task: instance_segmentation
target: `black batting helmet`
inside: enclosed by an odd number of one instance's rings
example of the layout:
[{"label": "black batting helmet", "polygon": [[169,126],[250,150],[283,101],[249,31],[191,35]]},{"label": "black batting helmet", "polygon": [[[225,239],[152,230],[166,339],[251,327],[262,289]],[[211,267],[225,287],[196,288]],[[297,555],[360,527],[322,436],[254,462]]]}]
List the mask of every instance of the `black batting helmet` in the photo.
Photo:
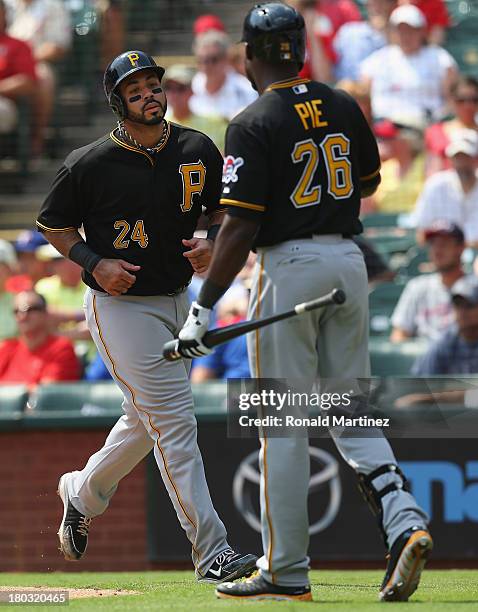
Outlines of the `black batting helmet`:
[{"label": "black batting helmet", "polygon": [[295,62],[302,67],[305,56],[305,25],[304,20],[300,13],[290,6],[277,2],[272,2],[256,5],[246,16],[243,27],[243,33],[241,41],[247,43],[253,56],[272,63]]},{"label": "black batting helmet", "polygon": [[164,68],[157,65],[152,57],[141,51],[137,50],[133,50],[121,54],[114,59],[105,70],[103,84],[106,97],[110,106],[120,119],[126,118],[126,108],[123,100],[117,90],[120,83],[127,77],[136,72],[147,69],[151,69],[155,70],[160,81],[165,71]]}]

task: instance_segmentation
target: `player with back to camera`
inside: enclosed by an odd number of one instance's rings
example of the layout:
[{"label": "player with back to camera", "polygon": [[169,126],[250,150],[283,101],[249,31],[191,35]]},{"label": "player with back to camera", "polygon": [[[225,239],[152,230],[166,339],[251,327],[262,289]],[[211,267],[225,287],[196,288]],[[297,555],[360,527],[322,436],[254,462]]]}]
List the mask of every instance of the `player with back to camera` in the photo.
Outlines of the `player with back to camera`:
[{"label": "player with back to camera", "polygon": [[[260,318],[291,309],[295,304],[330,292],[335,287],[344,289],[349,299],[342,306],[331,306],[263,328],[248,336],[250,367],[254,377],[314,381],[318,373],[321,379],[353,380],[370,376],[368,345],[368,297],[367,276],[363,255],[350,237],[363,231],[359,220],[360,198],[373,194],[380,181],[380,164],[376,141],[358,105],[348,94],[319,83],[297,77],[304,60],[304,20],[295,10],[281,3],[269,3],[255,6],[245,18],[243,36],[246,47],[246,73],[261,97],[231,121],[227,131],[222,203],[229,208],[216,241],[213,257],[204,285],[179,336],[188,348],[182,354],[189,356],[211,352],[201,341],[207,330],[210,311],[241,268],[252,246],[257,249],[258,257],[251,293],[249,317]],[[226,583],[215,589],[219,598],[310,600],[307,498],[310,470],[307,437],[270,438],[262,434],[260,456],[261,482],[261,520],[264,555],[258,560],[259,575],[243,583]],[[357,473],[362,492],[376,514],[390,556],[379,596],[384,601],[406,600],[416,589],[433,542],[427,528],[427,517],[411,495],[389,444],[378,429],[362,430],[358,437],[341,437],[340,427],[329,430],[342,456]]]},{"label": "player with back to camera", "polygon": [[[165,362],[160,353],[162,345],[179,331],[186,318],[189,305],[186,290],[193,273],[206,271],[222,214],[219,201],[222,158],[212,141],[200,132],[165,121],[166,99],[160,82],[165,70],[142,51],[129,51],[115,58],[104,73],[104,89],[109,104],[120,120],[117,128],[97,141],[72,152],[61,167],[44,202],[36,225],[59,251],[83,267],[83,279],[88,286],[85,301],[87,323],[98,351],[124,396],[123,414],[110,432],[103,447],[91,456],[83,469],[62,475],[58,491],[65,508],[58,535],[61,549],[67,559],[80,559],[86,550],[91,519],[105,511],[119,483],[152,449],[164,482],[181,523],[192,546],[192,558],[198,580],[216,583],[252,574],[257,557],[234,552],[227,543],[225,529],[212,504],[197,443],[197,427],[188,375],[190,364]],[[204,205],[209,219],[208,240],[192,237]],[[86,243],[77,231],[83,224]]]}]

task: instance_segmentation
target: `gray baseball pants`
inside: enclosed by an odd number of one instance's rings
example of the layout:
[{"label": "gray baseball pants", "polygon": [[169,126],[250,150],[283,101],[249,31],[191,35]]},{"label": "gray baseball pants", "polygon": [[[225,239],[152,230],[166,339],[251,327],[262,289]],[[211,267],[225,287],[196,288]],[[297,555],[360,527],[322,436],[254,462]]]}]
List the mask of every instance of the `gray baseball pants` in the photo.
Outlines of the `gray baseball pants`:
[{"label": "gray baseball pants", "polygon": [[[248,336],[248,348],[251,371],[254,377],[312,381],[318,378],[352,379],[370,377],[368,346],[368,286],[366,269],[361,251],[353,241],[336,234],[309,239],[286,241],[274,247],[259,249],[251,293],[249,317],[263,317],[290,309],[297,303],[318,297],[337,287],[346,290],[347,300],[341,307],[331,306],[265,327]],[[261,574],[270,582],[286,586],[308,585],[308,524],[307,499],[310,470],[307,437],[270,438],[262,437],[260,455],[261,483],[261,522],[264,555],[257,561]],[[341,432],[331,428],[330,433],[341,455],[352,468],[363,474],[369,474],[381,465],[398,463],[388,442],[376,429],[372,432],[375,437],[367,438],[364,430],[360,438],[338,437]],[[426,525],[427,517],[410,493],[396,489],[382,499],[383,525],[390,546],[408,527]],[[380,489],[393,482],[401,485],[401,477],[391,472],[374,479],[373,484]]]},{"label": "gray baseball pants", "polygon": [[188,375],[187,361],[166,362],[161,356],[162,345],[177,335],[187,317],[189,303],[186,292],[173,296],[126,296],[114,297],[88,288],[85,297],[85,307],[88,326],[96,346],[110,373],[124,395],[123,413],[109,434],[103,447],[91,456],[83,469],[75,472],[69,482],[69,494],[74,506],[89,518],[104,512],[119,483],[152,449],[163,480],[181,524],[192,546],[192,557],[198,578],[207,571],[217,556],[227,548],[226,531],[213,506],[205,476],[202,458],[197,443],[197,425],[193,410],[193,400]]}]

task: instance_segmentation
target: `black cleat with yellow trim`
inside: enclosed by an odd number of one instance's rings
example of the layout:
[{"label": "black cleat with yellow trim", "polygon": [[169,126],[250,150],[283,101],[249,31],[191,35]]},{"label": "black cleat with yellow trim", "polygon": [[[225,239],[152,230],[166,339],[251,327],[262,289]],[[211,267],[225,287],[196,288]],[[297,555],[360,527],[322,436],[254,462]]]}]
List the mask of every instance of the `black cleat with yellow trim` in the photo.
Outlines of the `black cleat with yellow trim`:
[{"label": "black cleat with yellow trim", "polygon": [[216,588],[216,596],[221,599],[250,600],[265,600],[288,601],[312,601],[312,597],[310,585],[293,587],[287,587],[268,583],[260,574],[244,582],[236,583],[226,582]]},{"label": "black cleat with yellow trim", "polygon": [[256,571],[257,556],[250,554],[245,554],[237,553],[233,550],[229,548],[224,551],[217,556],[214,562],[205,575],[198,579],[202,582],[217,584],[227,581],[231,581],[250,576]]},{"label": "black cleat with yellow trim", "polygon": [[86,550],[88,542],[88,532],[92,519],[88,518],[76,509],[71,502],[68,494],[67,483],[70,474],[66,473],[60,479],[57,492],[63,502],[64,510],[62,520],[59,529],[58,534],[60,545],[60,549],[66,560],[74,561],[81,559]]},{"label": "black cleat with yellow trim", "polygon": [[388,556],[388,562],[386,571],[379,596],[380,601],[406,601],[417,589],[423,569],[433,547],[433,541],[429,531],[420,527],[413,527],[402,534],[393,545]]}]

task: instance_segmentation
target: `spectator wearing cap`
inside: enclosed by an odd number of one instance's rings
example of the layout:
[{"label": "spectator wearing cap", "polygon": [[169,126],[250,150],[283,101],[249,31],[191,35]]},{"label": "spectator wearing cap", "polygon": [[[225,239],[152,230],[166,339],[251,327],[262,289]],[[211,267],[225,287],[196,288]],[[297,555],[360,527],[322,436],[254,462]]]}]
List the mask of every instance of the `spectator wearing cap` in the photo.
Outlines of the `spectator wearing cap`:
[{"label": "spectator wearing cap", "polygon": [[389,118],[394,114],[399,113],[412,119],[424,128],[432,119],[439,120],[446,112],[445,102],[452,84],[457,78],[456,62],[446,50],[438,46],[426,44],[426,19],[422,12],[414,5],[398,6],[392,13],[389,22],[395,44],[390,44],[375,52],[362,62],[360,68],[360,77],[371,89],[373,116],[378,119]]},{"label": "spectator wearing cap", "polygon": [[230,66],[228,58],[228,52],[230,45],[229,37],[224,33],[212,30],[196,37],[193,48],[198,66],[198,70],[192,81],[193,96],[190,101],[190,107],[193,113],[203,116],[214,115],[230,120],[258,97],[248,79],[234,71]]},{"label": "spectator wearing cap", "polygon": [[63,58],[71,45],[72,31],[69,14],[62,0],[6,0],[10,17],[8,30],[10,35],[26,42],[31,46],[37,65],[37,75],[38,79],[34,94],[35,111],[33,117],[33,132],[31,146],[34,155],[39,155],[42,151],[46,129],[54,106],[56,82],[53,65]]},{"label": "spectator wearing cap", "polygon": [[62,256],[51,244],[39,246],[36,253],[38,259],[49,263],[50,276],[40,279],[35,286],[35,290],[47,299],[51,328],[61,334],[74,340],[90,340],[91,338],[85,322],[85,317],[83,306],[85,287],[81,279],[82,269],[79,265],[69,259]]},{"label": "spectator wearing cap", "polygon": [[417,276],[408,282],[393,313],[391,320],[392,326],[391,341],[400,342],[413,337],[425,338],[432,341],[438,338],[452,325],[454,320],[450,296],[450,290],[456,281],[464,276],[461,259],[464,248],[464,234],[460,227],[447,221],[438,221],[425,232],[425,236],[428,247],[430,261],[436,269],[434,273]]},{"label": "spectator wearing cap", "polygon": [[450,168],[451,164],[446,155],[446,149],[456,133],[468,129],[478,131],[478,80],[470,76],[461,76],[451,89],[451,108],[454,116],[450,119],[429,126],[425,133],[425,143],[427,155],[426,166],[427,176],[439,171]]},{"label": "spectator wearing cap", "polygon": [[367,0],[366,4],[367,12],[367,21],[354,21],[344,24],[338,31],[334,40],[334,48],[337,58],[335,69],[335,78],[340,79],[358,80],[360,75],[360,63],[374,52],[385,46],[388,42],[388,25],[390,16],[397,5],[397,0]]},{"label": "spectator wearing cap", "polygon": [[17,335],[17,327],[15,318],[13,314],[13,294],[6,290],[7,281],[14,271],[17,261],[15,251],[12,245],[8,242],[4,240],[0,240],[0,341]]},{"label": "spectator wearing cap", "polygon": [[423,187],[425,176],[425,160],[423,152],[423,133],[409,118],[405,117],[403,119],[398,116],[394,121],[384,120],[375,124],[374,129],[378,142],[381,164],[381,183],[374,195],[366,199],[364,212],[400,213],[412,210]]},{"label": "spectator wearing cap", "polygon": [[446,155],[450,159],[452,168],[434,174],[427,179],[412,216],[412,221],[418,230],[417,240],[423,241],[423,231],[430,227],[434,221],[441,219],[447,219],[463,228],[467,245],[472,247],[478,245],[478,192],[477,169],[478,147],[478,133],[473,130],[465,130],[455,134],[452,140],[446,149]]},{"label": "spectator wearing cap", "polygon": [[226,32],[224,24],[220,18],[216,15],[212,14],[204,14],[197,17],[193,25],[193,32],[196,37],[210,31]]},{"label": "spectator wearing cap", "polygon": [[198,115],[192,112],[190,106],[190,101],[193,94],[192,89],[192,82],[195,71],[193,68],[185,65],[176,64],[169,67],[166,71],[163,77],[162,84],[166,93],[168,102],[168,113],[167,118],[171,121],[187,127],[195,129],[208,135],[222,152],[224,151],[225,131],[228,123],[220,117]]},{"label": "spectator wearing cap", "polygon": [[0,343],[0,384],[25,384],[31,387],[41,383],[78,380],[80,376],[80,365],[70,340],[66,338],[50,334],[47,307],[45,299],[34,291],[25,291],[14,296],[14,312],[19,332],[19,337],[14,339],[7,339]]},{"label": "spectator wearing cap", "polygon": [[14,129],[18,121],[17,103],[22,98],[27,99],[34,93],[36,77],[35,62],[30,47],[24,42],[6,34],[7,21],[6,16],[6,8],[4,2],[0,0],[0,134],[11,133]]},{"label": "spectator wearing cap", "polygon": [[427,38],[430,43],[435,44],[442,44],[445,38],[446,29],[451,25],[449,16],[446,4],[444,0],[398,0],[399,5],[413,4],[421,10],[425,16],[427,23]]},{"label": "spectator wearing cap", "polygon": [[[193,27],[195,37],[210,31],[226,32],[224,24],[220,18],[213,14],[205,14],[198,17],[195,21]],[[239,42],[230,46],[228,50],[228,60],[230,65],[234,71],[246,77],[245,68],[245,46]]]},{"label": "spectator wearing cap", "polygon": [[451,289],[451,296],[453,311],[456,322],[436,343],[432,345],[426,353],[417,360],[412,369],[412,373],[417,376],[474,374],[478,373],[478,278],[473,275],[469,275],[457,281]]},{"label": "spectator wearing cap", "polygon": [[36,252],[39,247],[48,243],[41,233],[34,230],[26,230],[20,233],[14,244],[18,259],[18,274],[9,278],[7,282],[7,290],[14,293],[32,289],[39,280],[49,275],[48,263],[39,259]]}]

